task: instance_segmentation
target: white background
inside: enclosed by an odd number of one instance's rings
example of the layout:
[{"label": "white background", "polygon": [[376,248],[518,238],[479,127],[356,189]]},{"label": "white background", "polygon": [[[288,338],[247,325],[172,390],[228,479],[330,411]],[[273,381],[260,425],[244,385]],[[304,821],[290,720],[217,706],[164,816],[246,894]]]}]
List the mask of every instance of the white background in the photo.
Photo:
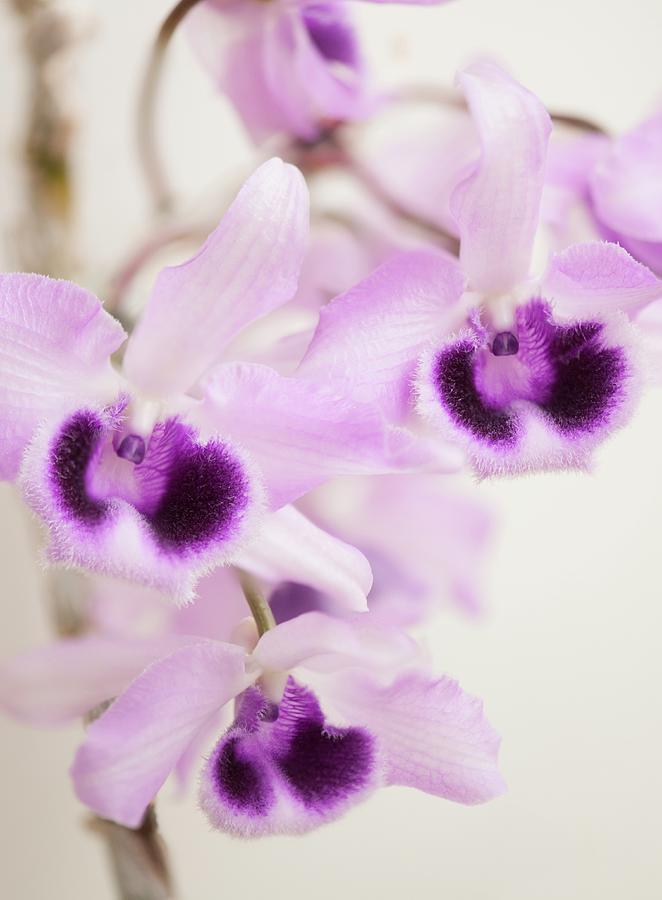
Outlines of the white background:
[{"label": "white background", "polygon": [[[655,900],[662,895],[660,804],[662,800],[661,634],[662,396],[651,391],[632,425],[601,451],[593,476],[553,475],[471,488],[494,503],[502,522],[488,573],[489,612],[481,622],[465,621],[448,612],[429,635],[438,664],[484,698],[489,715],[503,736],[502,763],[511,790],[504,798],[481,808],[464,808],[413,791],[391,788],[339,821],[306,838],[241,843],[210,832],[191,797],[177,803],[167,790],[159,808],[182,896],[190,900],[274,896],[298,900],[365,897],[464,900]],[[463,0],[441,9],[356,7],[363,36],[381,80],[451,80],[457,67],[483,51],[507,63],[513,73],[552,107],[595,117],[615,129],[627,128],[652,108],[662,89],[659,48],[662,14],[660,0],[555,0]],[[140,232],[146,203],[134,158],[133,123],[136,88],[149,40],[169,5],[161,0],[78,2],[88,34],[75,59],[73,102],[80,119],[77,149],[80,178],[79,248],[96,267],[90,279],[99,281]],[[71,793],[65,772],[82,729],[44,733],[0,720],[0,847],[0,896],[9,900],[109,900],[112,896],[100,843],[84,827],[86,815]],[[195,200],[241,162],[246,146],[233,114],[199,72],[184,40],[174,45],[161,126],[170,166],[182,194]],[[47,638],[47,627],[25,517],[9,488],[0,489],[1,652],[5,655]],[[4,6],[0,18],[2,85],[0,125],[0,185],[2,226],[6,227],[15,211],[15,151],[24,91],[11,17]]]}]

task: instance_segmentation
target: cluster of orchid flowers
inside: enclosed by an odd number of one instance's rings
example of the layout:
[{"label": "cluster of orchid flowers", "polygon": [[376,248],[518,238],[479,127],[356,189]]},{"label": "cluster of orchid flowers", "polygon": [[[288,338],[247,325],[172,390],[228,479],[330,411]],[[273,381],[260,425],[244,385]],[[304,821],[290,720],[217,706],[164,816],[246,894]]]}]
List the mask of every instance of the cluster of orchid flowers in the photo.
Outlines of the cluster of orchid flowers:
[{"label": "cluster of orchid flowers", "polygon": [[[451,476],[467,464],[479,477],[589,467],[594,449],[628,419],[656,362],[662,325],[662,113],[617,140],[596,132],[555,135],[543,104],[498,65],[480,61],[458,75],[465,103],[429,145],[419,144],[414,167],[399,152],[397,174],[375,161],[375,177],[414,215],[422,211],[459,244],[457,255],[427,239],[351,240],[330,248],[309,220],[308,186],[299,169],[274,157],[257,168],[197,254],[185,263],[163,269],[130,337],[90,291],[36,273],[0,276],[0,473],[15,484],[48,533],[47,562],[89,573],[86,632],[3,662],[0,671],[0,704],[10,714],[34,723],[56,724],[94,712],[71,767],[79,800],[102,817],[135,828],[171,773],[185,781],[198,770],[200,806],[215,829],[245,836],[303,832],[337,817],[382,785],[403,784],[461,803],[487,802],[505,790],[497,759],[499,740],[477,699],[431,669],[425,651],[412,636],[447,598],[468,610],[478,606],[477,576],[491,522],[481,504],[455,491]],[[365,119],[389,102],[374,91],[344,4],[207,0],[192,7],[187,23],[194,45],[255,140],[282,133],[312,145],[340,123]],[[242,341],[259,320],[302,308],[313,323],[241,358]],[[319,288],[317,264],[327,252],[327,269],[353,273],[355,280],[330,301]]]}]

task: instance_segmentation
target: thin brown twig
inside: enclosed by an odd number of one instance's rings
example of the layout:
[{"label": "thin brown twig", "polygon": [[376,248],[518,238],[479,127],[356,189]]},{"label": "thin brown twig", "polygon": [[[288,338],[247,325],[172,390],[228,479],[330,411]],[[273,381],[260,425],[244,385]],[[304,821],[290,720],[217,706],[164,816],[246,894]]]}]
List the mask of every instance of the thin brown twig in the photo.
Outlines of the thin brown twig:
[{"label": "thin brown twig", "polygon": [[15,255],[19,268],[57,276],[63,275],[72,267],[71,234],[73,202],[70,158],[73,124],[63,98],[62,79],[56,65],[75,43],[75,30],[69,16],[59,10],[51,0],[11,0],[20,25],[28,85],[28,114],[22,148],[22,160],[27,197],[13,235]]},{"label": "thin brown twig", "polygon": [[[461,93],[441,85],[421,84],[423,85],[408,85],[390,93],[390,99],[399,103],[427,103],[461,110],[468,108]],[[550,110],[549,115],[554,123],[587,132],[599,134],[609,134],[605,128],[594,120],[587,117]]]},{"label": "thin brown twig", "polygon": [[[29,87],[29,110],[24,137],[25,200],[16,232],[15,256],[18,267],[43,274],[70,277],[73,269],[72,236],[73,181],[70,162],[73,124],[65,103],[66,90],[52,63],[61,61],[74,45],[76,30],[70,16],[59,8],[58,0],[11,0],[21,26]],[[171,900],[173,894],[164,845],[158,833],[154,811],[150,808],[138,829],[132,829],[96,818],[94,829],[104,837],[110,854],[120,900]],[[84,575],[56,568],[50,574],[48,581],[53,627],[60,636],[77,636],[85,630],[88,582]]]},{"label": "thin brown twig", "polygon": [[177,28],[189,12],[201,0],[180,0],[167,16],[160,28],[152,48],[140,92],[138,107],[138,150],[146,182],[156,210],[160,213],[166,212],[172,207],[173,199],[159,151],[156,136],[156,117],[158,93],[161,81],[166,51]]}]

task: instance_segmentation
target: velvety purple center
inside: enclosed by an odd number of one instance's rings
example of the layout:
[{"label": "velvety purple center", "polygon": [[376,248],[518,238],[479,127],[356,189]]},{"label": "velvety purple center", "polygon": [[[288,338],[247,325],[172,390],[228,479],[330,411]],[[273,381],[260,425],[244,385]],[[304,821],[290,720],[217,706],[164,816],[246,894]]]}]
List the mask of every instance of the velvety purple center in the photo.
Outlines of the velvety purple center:
[{"label": "velvety purple center", "polygon": [[103,520],[107,510],[108,503],[88,497],[85,480],[88,467],[93,459],[104,437],[104,429],[99,417],[90,411],[82,410],[69,419],[61,430],[52,450],[50,471],[53,484],[62,504],[72,516],[87,525],[97,524]]},{"label": "velvety purple center", "polygon": [[334,728],[327,726],[315,695],[290,677],[277,711],[257,688],[249,688],[243,695],[236,721],[213,751],[208,770],[216,800],[231,815],[235,813],[244,819],[267,818],[276,806],[279,795],[288,798],[289,802],[301,807],[302,814],[330,815],[368,785],[375,772],[375,740],[368,732],[360,728]]},{"label": "velvety purple center", "polygon": [[[206,444],[197,444],[192,430],[172,420],[163,425],[161,433],[157,436],[156,428],[151,441],[157,441],[155,468],[155,480],[149,470],[150,460],[146,458],[143,484],[150,492],[154,490],[154,479],[158,484],[156,502],[149,496],[146,511],[150,525],[162,545],[175,550],[230,536],[239,513],[243,511],[248,503],[249,489],[246,474],[234,454],[221,442],[213,441]],[[164,455],[167,459],[165,470],[160,469]]]},{"label": "velvety purple center", "polygon": [[307,6],[302,11],[303,22],[314,45],[321,55],[330,62],[338,62],[351,67],[356,66],[359,60],[358,46],[353,29],[347,20],[343,18],[337,5],[320,3]]},{"label": "velvety purple center", "polygon": [[591,430],[602,423],[617,399],[627,369],[624,353],[620,348],[604,348],[600,342],[602,327],[599,323],[590,322],[557,328],[550,346],[550,353],[556,364],[555,378],[548,397],[541,405],[563,433]]},{"label": "velvety purple center", "polygon": [[474,359],[476,351],[476,345],[471,340],[463,340],[444,349],[437,358],[433,375],[441,398],[453,421],[461,428],[492,444],[500,445],[513,443],[518,435],[517,419],[505,410],[492,407],[485,403],[476,386],[474,378]]},{"label": "velvety purple center", "polygon": [[226,740],[219,753],[216,763],[216,779],[225,799],[229,805],[253,816],[266,816],[274,801],[274,791],[264,771],[249,758],[243,758],[241,735],[236,735]]},{"label": "velvety purple center", "polygon": [[104,466],[104,450],[112,446],[113,428],[97,413],[81,409],[64,424],[52,445],[50,469],[55,496],[63,515],[89,526],[99,525],[109,516],[115,500],[129,498],[164,551],[179,553],[194,550],[232,536],[249,501],[250,487],[244,468],[229,447],[219,441],[198,444],[194,430],[173,419],[157,424],[146,446],[142,437],[130,434],[122,438],[114,452],[122,459],[133,464],[125,470],[112,470],[103,480],[105,495],[99,496],[89,487],[95,480],[95,468]]},{"label": "velvety purple center", "polygon": [[475,338],[463,338],[443,349],[436,358],[433,375],[439,398],[455,424],[487,443],[497,446],[507,446],[516,442],[520,428],[519,414],[511,407],[512,401],[525,400],[533,403],[543,412],[556,429],[567,436],[590,431],[605,425],[623,395],[622,387],[627,371],[625,352],[620,348],[604,346],[602,323],[591,321],[560,325],[552,320],[550,306],[543,301],[534,299],[518,309],[516,316],[517,335],[511,332],[499,332],[489,343],[486,335],[476,332]]}]

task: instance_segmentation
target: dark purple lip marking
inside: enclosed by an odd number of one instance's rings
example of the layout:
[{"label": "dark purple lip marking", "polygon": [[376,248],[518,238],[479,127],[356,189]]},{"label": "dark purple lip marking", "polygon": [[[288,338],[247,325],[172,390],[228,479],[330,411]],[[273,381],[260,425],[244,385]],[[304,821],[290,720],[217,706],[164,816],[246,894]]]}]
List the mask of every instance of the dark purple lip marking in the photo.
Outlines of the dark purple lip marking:
[{"label": "dark purple lip marking", "polygon": [[117,448],[116,452],[119,457],[137,465],[143,462],[145,456],[146,448],[145,441],[141,436],[134,434],[129,434],[124,437]]},{"label": "dark purple lip marking", "polygon": [[518,424],[516,418],[506,410],[496,409],[485,404],[475,384],[474,371],[475,344],[469,340],[463,340],[446,348],[437,358],[434,375],[437,389],[442,400],[454,422],[461,427],[493,445],[514,445],[518,438]]},{"label": "dark purple lip marking", "polygon": [[376,749],[374,737],[361,727],[336,728],[329,726],[313,692],[294,681],[290,675],[280,705],[269,703],[257,687],[248,688],[240,701],[239,712],[234,724],[215,748],[209,761],[208,776],[216,801],[232,816],[240,815],[245,821],[267,818],[276,807],[278,793],[283,794],[299,807],[301,816],[313,814],[324,819],[357,797],[370,783],[376,769]]},{"label": "dark purple lip marking", "polygon": [[492,344],[492,353],[496,356],[504,356],[517,355],[519,348],[519,342],[516,336],[511,332],[500,332],[495,337]]},{"label": "dark purple lip marking", "polygon": [[[137,434],[126,434],[114,449],[118,456],[135,464],[132,506],[141,516],[161,550],[168,553],[185,554],[200,552],[212,544],[232,540],[242,526],[244,513],[251,499],[250,485],[244,467],[229,446],[216,439],[200,445],[194,430],[175,419],[156,424],[148,443]],[[62,427],[51,448],[50,475],[61,516],[89,527],[100,526],[112,512],[115,497],[122,497],[122,473],[113,473],[116,483],[104,483],[104,497],[95,497],[89,490],[90,471],[98,464],[105,443],[112,440],[113,423],[101,414],[83,409],[74,414]]]},{"label": "dark purple lip marking", "polygon": [[[598,321],[578,321],[567,325],[554,322],[550,305],[545,300],[534,298],[518,308],[516,315],[517,333],[499,332],[489,344],[483,329],[477,328],[474,337],[464,337],[445,347],[436,358],[433,374],[440,400],[455,424],[487,443],[515,449],[520,433],[521,414],[512,405],[513,401],[524,400],[536,405],[555,429],[569,439],[607,428],[614,412],[623,401],[629,368],[624,348],[606,346],[604,325]],[[511,371],[512,379],[500,381],[503,373],[508,373],[507,362],[501,372],[489,367],[480,370],[484,377],[476,379],[479,364],[490,358],[479,356],[483,348],[498,357],[518,356]],[[499,402],[495,401],[486,389],[486,380],[494,376]]]}]

